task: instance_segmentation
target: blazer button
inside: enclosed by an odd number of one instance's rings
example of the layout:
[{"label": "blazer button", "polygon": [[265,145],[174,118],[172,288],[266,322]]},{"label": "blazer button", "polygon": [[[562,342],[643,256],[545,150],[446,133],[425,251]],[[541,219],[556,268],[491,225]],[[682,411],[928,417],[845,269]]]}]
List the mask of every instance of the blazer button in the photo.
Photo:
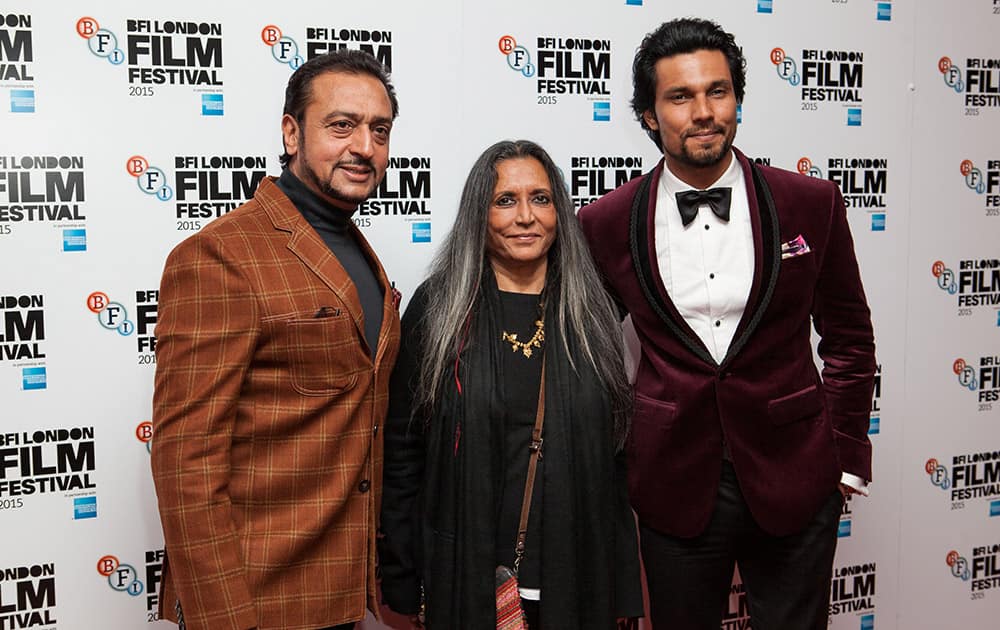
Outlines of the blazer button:
[{"label": "blazer button", "polygon": [[368,491],[370,487],[370,481],[366,479],[360,482],[358,486],[359,492],[364,493]]}]

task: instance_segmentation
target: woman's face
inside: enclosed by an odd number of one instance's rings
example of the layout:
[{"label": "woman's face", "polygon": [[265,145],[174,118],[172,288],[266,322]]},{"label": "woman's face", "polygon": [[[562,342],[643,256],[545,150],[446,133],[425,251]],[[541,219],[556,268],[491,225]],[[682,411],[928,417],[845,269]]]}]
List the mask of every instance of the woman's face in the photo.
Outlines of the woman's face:
[{"label": "woman's face", "polygon": [[490,205],[487,244],[488,257],[493,265],[508,269],[530,270],[545,263],[547,253],[555,239],[557,215],[552,193],[551,183],[542,164],[535,157],[505,159],[497,164],[497,180]]}]

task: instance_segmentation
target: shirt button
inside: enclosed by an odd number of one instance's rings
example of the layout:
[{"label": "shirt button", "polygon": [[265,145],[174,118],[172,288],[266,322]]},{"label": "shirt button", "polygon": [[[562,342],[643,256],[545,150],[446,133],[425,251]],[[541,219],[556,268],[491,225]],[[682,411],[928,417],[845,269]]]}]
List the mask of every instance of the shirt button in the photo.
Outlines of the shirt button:
[{"label": "shirt button", "polygon": [[721,326],[721,322],[720,320],[716,320],[715,325],[716,327],[720,327]]},{"label": "shirt button", "polygon": [[360,482],[358,486],[359,492],[364,493],[368,491],[370,487],[370,481],[366,479]]},{"label": "shirt button", "polygon": [[710,228],[710,226],[706,224],[704,227],[705,230],[709,230]]},{"label": "shirt button", "polygon": [[710,273],[709,277],[710,279],[714,279],[715,278],[715,274],[714,273]]}]

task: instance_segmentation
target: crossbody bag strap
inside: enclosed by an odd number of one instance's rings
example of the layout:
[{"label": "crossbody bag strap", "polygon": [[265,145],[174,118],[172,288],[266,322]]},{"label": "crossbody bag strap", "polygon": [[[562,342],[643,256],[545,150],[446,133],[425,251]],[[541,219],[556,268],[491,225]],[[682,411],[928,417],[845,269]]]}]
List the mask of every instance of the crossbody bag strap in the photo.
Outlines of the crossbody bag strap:
[{"label": "crossbody bag strap", "polygon": [[542,456],[541,452],[543,443],[542,432],[544,419],[545,397],[545,355],[543,352],[536,418],[529,446],[530,451],[528,469],[525,485],[515,550],[514,571],[516,575],[525,550],[525,543],[527,532],[527,527],[533,493],[533,489],[538,461]]}]

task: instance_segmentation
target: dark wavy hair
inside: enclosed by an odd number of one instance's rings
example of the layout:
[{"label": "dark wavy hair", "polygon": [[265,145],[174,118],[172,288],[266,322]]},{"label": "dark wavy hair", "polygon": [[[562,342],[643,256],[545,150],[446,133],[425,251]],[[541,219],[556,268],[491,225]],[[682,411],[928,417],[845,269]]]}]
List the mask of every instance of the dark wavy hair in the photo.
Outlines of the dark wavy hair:
[{"label": "dark wavy hair", "polygon": [[[285,92],[285,100],[283,113],[291,116],[301,123],[307,106],[312,96],[312,82],[317,76],[329,72],[339,72],[360,75],[369,75],[379,80],[385,88],[391,104],[393,120],[398,116],[398,101],[390,77],[389,70],[369,53],[357,50],[342,49],[315,57],[301,65],[290,77]],[[291,158],[286,149],[279,158],[280,163],[283,168],[287,166]]]},{"label": "dark wavy hair", "polygon": [[[582,357],[595,372],[608,393],[615,424],[615,436],[620,448],[627,432],[632,400],[630,387],[624,369],[623,342],[617,313],[589,251],[561,173],[547,152],[536,143],[525,140],[505,140],[492,145],[479,156],[466,179],[455,222],[432,263],[427,282],[428,306],[422,323],[424,356],[415,389],[415,409],[434,409],[441,392],[440,384],[450,373],[460,347],[465,324],[482,297],[480,281],[489,263],[487,250],[489,213],[498,176],[497,165],[507,159],[534,158],[542,165],[549,179],[556,215],[556,237],[549,251],[545,291],[555,302],[555,315],[564,345],[571,338],[575,339]],[[571,364],[573,355],[565,345]]]},{"label": "dark wavy hair", "polygon": [[636,53],[633,63],[633,95],[631,103],[634,114],[642,127],[657,146],[662,151],[659,133],[648,126],[643,117],[644,112],[653,110],[655,104],[657,81],[655,66],[661,58],[703,50],[717,50],[723,53],[728,63],[737,103],[742,103],[745,91],[746,75],[746,60],[733,35],[725,31],[716,22],[695,18],[681,18],[666,22],[645,36]]}]

